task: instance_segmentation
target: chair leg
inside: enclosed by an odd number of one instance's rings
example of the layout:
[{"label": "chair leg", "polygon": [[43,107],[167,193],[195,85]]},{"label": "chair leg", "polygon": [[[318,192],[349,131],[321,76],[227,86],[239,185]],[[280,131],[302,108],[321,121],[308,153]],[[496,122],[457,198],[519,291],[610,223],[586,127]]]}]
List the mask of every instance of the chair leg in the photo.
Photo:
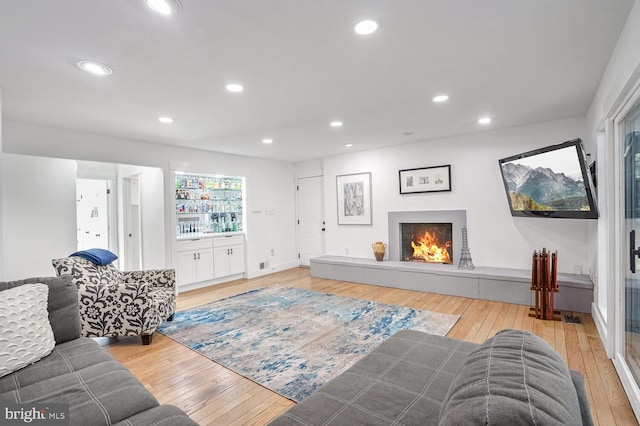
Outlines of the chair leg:
[{"label": "chair leg", "polygon": [[142,344],[145,345],[150,345],[152,341],[152,334],[147,334],[149,335],[141,335],[142,340]]},{"label": "chair leg", "polygon": [[173,321],[174,317],[174,314],[173,314],[167,318],[167,321]]}]

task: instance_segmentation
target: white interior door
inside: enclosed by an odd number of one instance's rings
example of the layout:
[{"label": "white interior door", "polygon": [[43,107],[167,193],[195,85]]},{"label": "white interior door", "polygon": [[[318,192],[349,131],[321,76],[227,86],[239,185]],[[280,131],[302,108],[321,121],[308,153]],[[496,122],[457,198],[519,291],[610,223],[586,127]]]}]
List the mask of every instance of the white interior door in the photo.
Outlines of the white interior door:
[{"label": "white interior door", "polygon": [[128,271],[141,269],[142,249],[140,199],[139,176],[136,175],[123,179],[123,201],[125,241],[124,247],[125,251],[124,262],[124,268]]},{"label": "white interior door", "polygon": [[300,264],[306,266],[310,265],[309,259],[324,255],[325,245],[325,241],[324,234],[325,230],[324,211],[324,203],[323,176],[303,178],[298,179],[297,183],[298,221],[298,244]]},{"label": "white interior door", "polygon": [[95,179],[76,179],[77,221],[77,249],[82,250],[94,248],[110,249],[110,234],[109,230],[110,220],[110,213],[108,203],[109,192],[108,191],[108,181]]}]

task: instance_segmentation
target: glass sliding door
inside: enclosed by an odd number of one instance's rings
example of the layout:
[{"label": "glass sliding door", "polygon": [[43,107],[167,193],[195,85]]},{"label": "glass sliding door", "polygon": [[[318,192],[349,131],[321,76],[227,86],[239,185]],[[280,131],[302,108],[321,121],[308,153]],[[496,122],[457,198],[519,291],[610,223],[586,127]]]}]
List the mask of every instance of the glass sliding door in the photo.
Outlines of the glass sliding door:
[{"label": "glass sliding door", "polygon": [[624,275],[624,355],[626,363],[636,383],[640,385],[640,104],[638,104],[627,115],[621,124],[621,128],[624,132],[623,153],[624,175],[624,230],[627,243],[625,252],[628,256]]}]

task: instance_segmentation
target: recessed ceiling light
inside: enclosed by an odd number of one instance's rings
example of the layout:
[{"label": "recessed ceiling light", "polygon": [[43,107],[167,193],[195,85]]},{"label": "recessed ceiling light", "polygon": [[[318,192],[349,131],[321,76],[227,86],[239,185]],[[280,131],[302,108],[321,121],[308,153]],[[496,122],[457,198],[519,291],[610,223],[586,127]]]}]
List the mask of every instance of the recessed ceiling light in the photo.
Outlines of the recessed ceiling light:
[{"label": "recessed ceiling light", "polygon": [[343,122],[341,121],[332,121],[330,124],[331,127],[341,127],[343,124]]},{"label": "recessed ceiling light", "polygon": [[266,144],[270,144],[273,143],[273,140],[269,138],[266,138],[262,140],[262,143]]},{"label": "recessed ceiling light", "polygon": [[158,121],[165,124],[170,124],[174,122],[173,118],[169,117],[160,117],[159,116]]},{"label": "recessed ceiling light", "polygon": [[491,117],[481,117],[478,121],[479,124],[488,124],[492,122]]},{"label": "recessed ceiling light", "polygon": [[449,98],[449,96],[445,95],[438,95],[433,98],[433,102],[434,102],[438,103],[447,101]]},{"label": "recessed ceiling light", "polygon": [[349,148],[353,146],[353,144],[351,143],[347,143],[343,145],[348,148]]},{"label": "recessed ceiling light", "polygon": [[378,24],[376,21],[372,20],[364,20],[357,23],[354,28],[355,32],[361,35],[368,35],[374,33],[378,28]]},{"label": "recessed ceiling light", "polygon": [[113,72],[112,68],[111,68],[105,64],[99,62],[91,61],[77,61],[77,66],[82,70],[89,73],[100,76],[107,76],[112,74]]},{"label": "recessed ceiling light", "polygon": [[177,0],[146,0],[146,4],[148,8],[157,13],[166,16],[175,15],[181,11],[181,3]]},{"label": "recessed ceiling light", "polygon": [[226,84],[226,89],[231,92],[241,92],[244,90],[244,86],[240,84],[236,83]]}]

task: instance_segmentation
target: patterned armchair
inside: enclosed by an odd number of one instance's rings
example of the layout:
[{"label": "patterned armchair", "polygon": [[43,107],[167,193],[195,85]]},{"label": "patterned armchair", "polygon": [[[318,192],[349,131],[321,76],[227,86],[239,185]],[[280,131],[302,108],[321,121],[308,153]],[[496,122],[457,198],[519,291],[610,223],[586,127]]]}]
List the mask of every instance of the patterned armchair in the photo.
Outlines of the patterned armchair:
[{"label": "patterned armchair", "polygon": [[171,269],[121,272],[113,265],[97,265],[81,257],[72,256],[67,258],[53,259],[52,262],[58,276],[69,274],[78,288],[78,294],[83,336],[91,337],[112,336],[127,336],[140,335],[144,345],[151,344],[152,334],[160,324],[167,320],[172,321],[175,310],[175,271]]}]

